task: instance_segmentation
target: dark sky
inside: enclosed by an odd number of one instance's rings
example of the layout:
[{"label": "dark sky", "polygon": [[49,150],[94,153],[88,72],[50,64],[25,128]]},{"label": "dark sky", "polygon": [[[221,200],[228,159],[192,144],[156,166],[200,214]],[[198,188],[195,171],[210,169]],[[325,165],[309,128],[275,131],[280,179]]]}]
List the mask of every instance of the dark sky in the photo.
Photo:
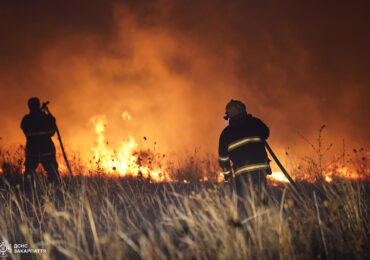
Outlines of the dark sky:
[{"label": "dark sky", "polygon": [[[261,118],[271,129],[271,142],[278,148],[295,147],[301,150],[307,148],[299,132],[314,142],[320,125],[327,124],[326,138],[340,149],[343,137],[351,147],[369,146],[370,54],[370,1],[171,1],[167,0],[151,1],[0,1],[0,114],[2,121],[0,135],[4,144],[25,142],[19,127],[21,118],[27,111],[26,102],[29,97],[38,96],[43,100],[49,99],[67,144],[78,147],[92,147],[94,140],[94,133],[89,123],[91,116],[107,114],[109,139],[125,139],[129,133],[140,139],[144,135],[157,142],[164,151],[182,151],[196,147],[206,152],[216,153],[219,134],[225,125],[222,118],[225,105],[231,98],[244,101],[249,112]],[[134,118],[129,122],[122,121],[120,115],[127,110]]]}]

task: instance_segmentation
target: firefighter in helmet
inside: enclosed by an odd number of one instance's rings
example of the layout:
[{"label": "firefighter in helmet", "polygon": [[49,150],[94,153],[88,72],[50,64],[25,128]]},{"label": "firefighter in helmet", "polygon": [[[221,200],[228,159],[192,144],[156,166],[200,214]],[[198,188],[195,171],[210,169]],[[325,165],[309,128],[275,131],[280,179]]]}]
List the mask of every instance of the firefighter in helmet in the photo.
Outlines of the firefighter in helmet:
[{"label": "firefighter in helmet", "polygon": [[231,100],[226,107],[226,113],[225,120],[229,120],[229,125],[223,131],[220,136],[219,143],[219,163],[222,169],[225,180],[232,179],[232,169],[234,170],[236,190],[239,197],[244,197],[247,193],[249,188],[252,187],[260,194],[266,186],[266,175],[272,173],[269,165],[269,161],[264,145],[265,141],[269,136],[269,128],[259,119],[247,114],[245,105],[241,102],[237,100]]},{"label": "firefighter in helmet", "polygon": [[21,123],[21,127],[26,137],[26,148],[25,153],[26,157],[25,164],[25,177],[30,176],[33,180],[33,175],[38,165],[41,163],[43,167],[46,171],[50,182],[58,182],[59,180],[58,164],[56,160],[56,152],[54,144],[51,138],[56,133],[56,122],[53,116],[45,113],[40,106],[40,100],[35,97],[28,99],[29,114],[25,115]]}]

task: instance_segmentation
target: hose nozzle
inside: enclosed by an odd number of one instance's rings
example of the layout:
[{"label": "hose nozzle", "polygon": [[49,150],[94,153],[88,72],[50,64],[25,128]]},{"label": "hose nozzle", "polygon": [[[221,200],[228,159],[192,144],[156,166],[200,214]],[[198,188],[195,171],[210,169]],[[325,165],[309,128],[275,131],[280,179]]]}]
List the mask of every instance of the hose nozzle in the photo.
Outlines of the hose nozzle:
[{"label": "hose nozzle", "polygon": [[48,104],[51,102],[47,101],[45,102],[43,102],[41,108],[42,109],[46,109]]}]

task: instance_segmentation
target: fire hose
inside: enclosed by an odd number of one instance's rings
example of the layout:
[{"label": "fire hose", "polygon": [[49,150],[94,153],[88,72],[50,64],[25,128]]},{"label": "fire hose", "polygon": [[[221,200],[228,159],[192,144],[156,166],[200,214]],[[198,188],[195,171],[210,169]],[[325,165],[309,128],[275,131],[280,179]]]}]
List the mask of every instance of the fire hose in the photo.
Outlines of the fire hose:
[{"label": "fire hose", "polygon": [[[73,178],[73,176],[71,168],[65,152],[61,137],[60,132],[55,122],[55,129],[57,133],[58,138],[62,152],[65,162],[69,172],[71,178]],[[47,105],[51,102],[48,101],[43,103],[41,109],[46,111],[51,117],[52,115],[49,110]]]},{"label": "fire hose", "polygon": [[266,149],[267,149],[274,160],[285,176],[293,186],[296,190],[298,190],[296,185],[295,183],[286,170],[280,162],[279,160],[269,145],[265,139],[265,145]]}]

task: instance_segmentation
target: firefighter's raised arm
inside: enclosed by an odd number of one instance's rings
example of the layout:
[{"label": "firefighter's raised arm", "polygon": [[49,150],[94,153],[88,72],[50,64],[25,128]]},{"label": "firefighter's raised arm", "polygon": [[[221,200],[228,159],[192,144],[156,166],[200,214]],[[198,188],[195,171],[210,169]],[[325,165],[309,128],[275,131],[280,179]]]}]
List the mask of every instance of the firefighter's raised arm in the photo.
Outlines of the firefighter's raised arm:
[{"label": "firefighter's raised arm", "polygon": [[50,114],[46,115],[48,119],[48,125],[50,132],[50,136],[54,136],[57,127],[56,126],[56,121],[55,117]]}]

